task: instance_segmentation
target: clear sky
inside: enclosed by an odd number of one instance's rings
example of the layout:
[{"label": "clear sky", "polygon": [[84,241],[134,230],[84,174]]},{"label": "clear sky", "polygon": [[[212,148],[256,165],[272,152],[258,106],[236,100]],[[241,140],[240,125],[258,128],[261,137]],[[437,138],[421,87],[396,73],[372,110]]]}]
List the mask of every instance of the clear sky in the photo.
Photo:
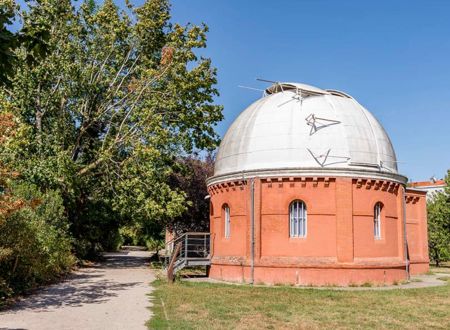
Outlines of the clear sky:
[{"label": "clear sky", "polygon": [[[224,105],[225,120],[216,127],[221,137],[238,114],[259,97],[261,93],[237,87],[243,85],[258,88],[266,88],[266,84],[256,81],[256,76],[271,80],[302,82],[324,88],[341,90],[351,95],[375,115],[385,128],[392,140],[399,162],[399,171],[413,180],[427,180],[433,175],[439,178],[443,177],[450,164],[450,1],[338,1],[312,0],[306,1],[280,0],[172,0],[172,22],[199,24],[204,21],[209,27],[208,48],[200,53],[212,59],[214,66],[218,68],[218,88],[220,92],[217,103]],[[136,0],[132,3],[140,4],[143,0]],[[117,4],[123,4],[124,0],[117,0]]]},{"label": "clear sky", "polygon": [[173,21],[183,23],[206,23],[210,28],[208,47],[204,54],[212,59],[218,70],[219,89],[221,94],[217,101],[224,105],[225,120],[218,125],[218,132],[223,135],[236,116],[252,102],[261,96],[259,92],[238,88],[239,84],[263,89],[266,84],[255,81],[256,76],[271,80],[302,82],[324,88],[336,89],[349,93],[377,117],[391,137],[399,162],[399,171],[413,180],[427,180],[433,175],[439,178],[444,176],[450,165],[450,1],[316,1],[210,0],[173,0]]}]

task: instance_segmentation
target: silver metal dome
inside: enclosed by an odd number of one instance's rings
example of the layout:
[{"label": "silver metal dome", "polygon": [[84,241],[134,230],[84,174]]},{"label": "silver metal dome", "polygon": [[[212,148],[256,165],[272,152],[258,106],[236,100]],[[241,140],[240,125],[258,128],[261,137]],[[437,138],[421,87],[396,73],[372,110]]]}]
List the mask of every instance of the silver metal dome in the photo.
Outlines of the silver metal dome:
[{"label": "silver metal dome", "polygon": [[255,102],[242,112],[229,128],[220,145],[215,164],[214,176],[210,181],[219,181],[226,178],[247,176],[308,175],[331,175],[373,177],[394,179],[403,183],[407,179],[398,175],[396,157],[391,141],[383,128],[374,116],[349,95],[338,91],[321,89],[303,84],[293,83],[277,83],[266,89],[263,97]]}]

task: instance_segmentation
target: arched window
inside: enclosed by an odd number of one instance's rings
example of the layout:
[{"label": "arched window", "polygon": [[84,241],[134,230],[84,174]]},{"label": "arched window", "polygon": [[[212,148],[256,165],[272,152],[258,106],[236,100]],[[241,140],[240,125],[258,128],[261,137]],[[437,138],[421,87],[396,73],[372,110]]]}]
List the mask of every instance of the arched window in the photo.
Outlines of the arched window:
[{"label": "arched window", "polygon": [[304,202],[299,200],[294,200],[290,205],[289,211],[290,227],[290,237],[306,237],[307,231],[307,211],[306,206]]},{"label": "arched window", "polygon": [[230,210],[229,206],[225,204],[223,207],[224,213],[224,224],[225,228],[224,233],[225,238],[229,238],[230,236],[231,227],[230,216]]},{"label": "arched window", "polygon": [[381,216],[382,204],[379,202],[377,202],[374,207],[374,235],[375,239],[380,239],[381,237]]}]

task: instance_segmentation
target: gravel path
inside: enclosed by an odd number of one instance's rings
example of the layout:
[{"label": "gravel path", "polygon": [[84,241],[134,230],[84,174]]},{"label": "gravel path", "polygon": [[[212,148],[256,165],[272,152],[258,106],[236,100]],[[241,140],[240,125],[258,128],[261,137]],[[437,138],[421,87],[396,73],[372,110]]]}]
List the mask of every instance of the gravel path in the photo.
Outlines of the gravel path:
[{"label": "gravel path", "polygon": [[32,330],[73,329],[131,329],[147,329],[145,323],[151,318],[149,295],[152,289],[149,284],[154,278],[153,272],[148,268],[149,253],[142,251],[125,251],[105,254],[106,261],[87,268],[83,268],[71,275],[66,281],[53,285],[41,290],[17,303],[12,309],[0,313],[0,329],[28,329]]}]

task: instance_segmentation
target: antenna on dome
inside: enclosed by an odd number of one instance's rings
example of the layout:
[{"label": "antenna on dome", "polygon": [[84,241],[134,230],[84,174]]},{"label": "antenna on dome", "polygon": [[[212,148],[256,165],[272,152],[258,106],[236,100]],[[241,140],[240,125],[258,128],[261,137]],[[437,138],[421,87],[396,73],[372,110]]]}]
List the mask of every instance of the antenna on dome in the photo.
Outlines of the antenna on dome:
[{"label": "antenna on dome", "polygon": [[256,78],[257,81],[266,82],[270,83],[275,84],[279,87],[282,92],[284,92],[283,85],[282,83],[278,81],[274,81],[260,78]]},{"label": "antenna on dome", "polygon": [[[239,88],[247,89],[257,91],[263,92],[263,97],[266,96],[267,90],[265,89],[256,88],[242,85],[238,85]],[[283,88],[282,84],[280,82],[264,79],[260,78],[256,78],[257,81],[259,81],[271,83],[280,86],[281,91],[284,91]]]},{"label": "antenna on dome", "polygon": [[260,78],[256,78],[257,81],[267,82],[277,84],[278,84],[281,82],[269,80]]},{"label": "antenna on dome", "polygon": [[287,83],[265,79],[260,78],[256,78],[256,80],[271,83],[275,86],[271,86],[265,90],[267,94],[273,94],[281,91],[283,93],[288,90],[295,93],[291,95],[291,99],[284,102],[278,105],[278,108],[288,103],[293,101],[300,104],[300,110],[302,107],[304,99],[310,96],[317,96],[321,95],[328,94],[328,92],[319,92],[304,85],[306,87],[302,87],[301,84],[291,83]]},{"label": "antenna on dome", "polygon": [[247,86],[239,85],[237,86],[240,88],[247,89],[251,90],[260,91],[264,92],[265,90],[257,88]]}]

